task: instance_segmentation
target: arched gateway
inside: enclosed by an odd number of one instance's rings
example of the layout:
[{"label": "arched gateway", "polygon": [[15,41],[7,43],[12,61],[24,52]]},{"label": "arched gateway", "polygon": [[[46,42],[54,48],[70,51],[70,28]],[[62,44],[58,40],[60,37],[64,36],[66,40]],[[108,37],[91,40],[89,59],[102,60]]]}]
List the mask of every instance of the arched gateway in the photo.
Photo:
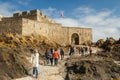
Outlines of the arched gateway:
[{"label": "arched gateway", "polygon": [[75,45],[79,45],[79,35],[77,33],[73,33],[71,37],[71,43]]}]

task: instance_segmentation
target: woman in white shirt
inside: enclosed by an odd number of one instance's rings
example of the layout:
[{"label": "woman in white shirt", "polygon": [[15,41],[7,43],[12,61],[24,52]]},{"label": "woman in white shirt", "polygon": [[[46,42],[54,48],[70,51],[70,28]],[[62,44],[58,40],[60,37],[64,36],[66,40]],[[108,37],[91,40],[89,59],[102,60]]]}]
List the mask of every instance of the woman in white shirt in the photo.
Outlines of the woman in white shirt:
[{"label": "woman in white shirt", "polygon": [[37,49],[35,49],[33,54],[31,56],[31,61],[33,68],[33,77],[36,77],[37,79],[38,75],[38,71],[39,61],[39,54]]}]

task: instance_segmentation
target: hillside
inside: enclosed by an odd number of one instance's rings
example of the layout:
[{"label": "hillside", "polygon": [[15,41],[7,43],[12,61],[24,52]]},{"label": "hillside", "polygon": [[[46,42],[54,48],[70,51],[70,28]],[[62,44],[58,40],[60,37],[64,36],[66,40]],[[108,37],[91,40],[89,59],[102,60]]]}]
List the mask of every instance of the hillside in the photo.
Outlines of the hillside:
[{"label": "hillside", "polygon": [[28,74],[28,70],[30,69],[29,59],[32,52],[34,48],[37,48],[40,54],[40,59],[43,59],[44,57],[44,53],[46,48],[49,47],[58,47],[58,44],[57,44],[53,42],[52,42],[43,36],[36,36],[32,35],[30,36],[14,35],[10,33],[7,33],[0,36],[0,80],[6,80],[10,79],[17,78],[24,76]]},{"label": "hillside", "polygon": [[[119,41],[120,40],[116,41],[110,38],[110,41],[108,38],[107,41],[102,42],[102,40],[98,41],[96,44],[97,47],[93,47],[93,53],[94,53],[91,57],[87,51],[86,54],[87,55],[81,56],[81,54],[75,54],[71,56],[70,57],[67,53],[65,56],[64,60],[60,60],[59,64],[58,66],[54,66],[46,65],[42,62],[45,60],[44,53],[46,48],[51,47],[60,47],[60,45],[56,43],[51,41],[45,37],[43,36],[38,36],[32,35],[30,36],[14,35],[10,33],[8,33],[0,36],[0,76],[0,80],[9,80],[13,79],[18,80],[31,80],[34,78],[30,76],[31,70],[32,72],[31,64],[29,63],[31,54],[32,53],[34,48],[37,48],[40,54],[40,62],[39,60],[40,65],[39,69],[40,71],[39,75],[38,80],[51,80],[55,79],[60,80],[115,80],[113,79],[118,80],[120,79],[120,48],[119,50],[120,46]],[[100,48],[100,51],[98,47],[102,48],[102,51]],[[76,46],[79,47],[79,46],[80,45]]]}]

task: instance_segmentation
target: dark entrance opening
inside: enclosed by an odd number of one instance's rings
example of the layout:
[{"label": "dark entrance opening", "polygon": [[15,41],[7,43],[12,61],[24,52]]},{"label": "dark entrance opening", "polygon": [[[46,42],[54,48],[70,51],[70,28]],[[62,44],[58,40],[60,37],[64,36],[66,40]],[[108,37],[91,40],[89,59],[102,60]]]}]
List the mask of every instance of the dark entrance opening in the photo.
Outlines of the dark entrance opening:
[{"label": "dark entrance opening", "polygon": [[71,43],[75,45],[79,45],[79,35],[77,33],[73,33],[75,34],[72,34],[71,39]]}]

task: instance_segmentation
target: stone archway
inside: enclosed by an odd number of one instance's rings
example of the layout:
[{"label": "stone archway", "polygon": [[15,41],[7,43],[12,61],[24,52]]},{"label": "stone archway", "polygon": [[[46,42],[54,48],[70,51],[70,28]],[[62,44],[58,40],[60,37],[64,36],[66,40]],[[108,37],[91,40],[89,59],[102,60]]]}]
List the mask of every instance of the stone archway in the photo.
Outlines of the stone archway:
[{"label": "stone archway", "polygon": [[73,33],[71,37],[71,43],[75,45],[79,45],[79,35],[77,33]]}]

